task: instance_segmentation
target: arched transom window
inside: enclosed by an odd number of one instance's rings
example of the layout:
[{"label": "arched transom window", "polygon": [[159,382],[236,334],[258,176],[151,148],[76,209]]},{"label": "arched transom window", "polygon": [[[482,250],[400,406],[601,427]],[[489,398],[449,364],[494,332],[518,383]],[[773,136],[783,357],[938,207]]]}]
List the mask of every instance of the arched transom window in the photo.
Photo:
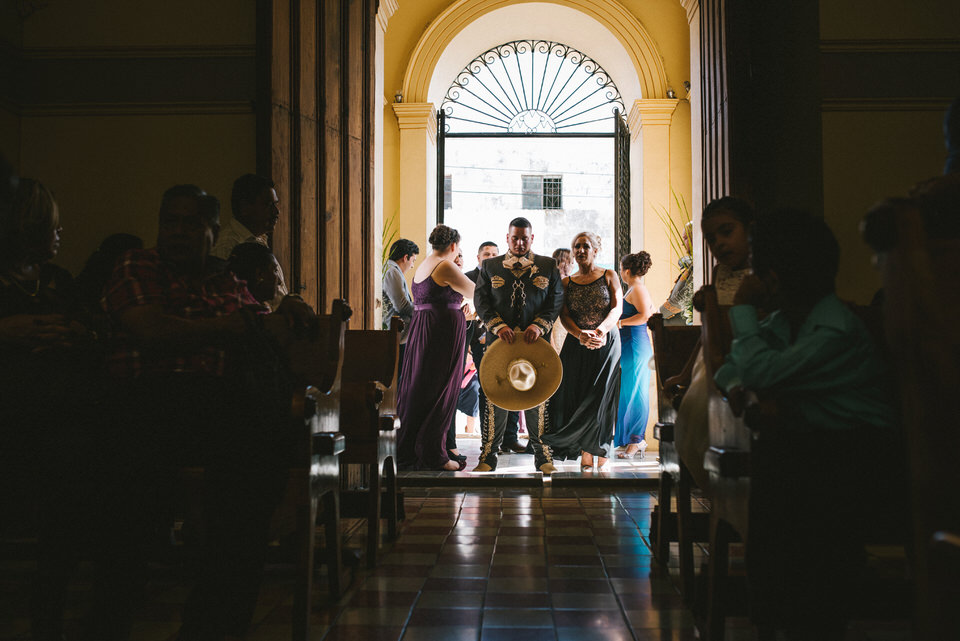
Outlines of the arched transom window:
[{"label": "arched transom window", "polygon": [[441,105],[447,133],[499,133],[518,134],[613,133],[615,109],[624,112],[624,105],[618,89],[601,66],[585,54],[565,44],[542,40],[518,40],[499,45],[480,54],[459,73],[447,92]]}]

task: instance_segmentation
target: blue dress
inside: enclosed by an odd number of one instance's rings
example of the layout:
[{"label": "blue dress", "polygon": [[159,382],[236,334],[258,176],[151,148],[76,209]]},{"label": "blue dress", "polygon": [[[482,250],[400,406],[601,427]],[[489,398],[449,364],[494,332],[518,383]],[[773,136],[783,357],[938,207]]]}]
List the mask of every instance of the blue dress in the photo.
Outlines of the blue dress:
[{"label": "blue dress", "polygon": [[[651,371],[649,365],[649,361],[652,355],[652,348],[647,331],[646,323],[640,325],[625,326],[620,329],[621,346],[621,379],[619,405],[614,440],[616,447],[639,443],[644,439],[649,411],[649,391]],[[624,300],[621,320],[635,315],[639,312],[634,305]]]}]

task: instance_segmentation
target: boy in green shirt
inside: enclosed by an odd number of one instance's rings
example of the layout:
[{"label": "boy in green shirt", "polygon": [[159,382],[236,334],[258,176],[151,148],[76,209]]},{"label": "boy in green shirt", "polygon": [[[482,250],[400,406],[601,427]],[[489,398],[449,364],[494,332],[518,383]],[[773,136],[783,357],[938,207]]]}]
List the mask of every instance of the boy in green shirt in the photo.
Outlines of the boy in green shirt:
[{"label": "boy in green shirt", "polygon": [[870,515],[865,498],[881,492],[883,456],[877,455],[896,442],[894,397],[885,366],[871,336],[859,318],[833,292],[839,261],[839,245],[823,220],[802,212],[783,210],[758,219],[751,231],[752,274],[742,282],[729,312],[733,340],[726,361],[715,374],[715,383],[727,392],[739,387],[755,391],[761,398],[776,400],[777,420],[760,431],[751,450],[751,527],[746,556],[754,622],[761,628],[784,630],[787,639],[824,641],[843,638],[856,576],[864,561],[862,526]]}]

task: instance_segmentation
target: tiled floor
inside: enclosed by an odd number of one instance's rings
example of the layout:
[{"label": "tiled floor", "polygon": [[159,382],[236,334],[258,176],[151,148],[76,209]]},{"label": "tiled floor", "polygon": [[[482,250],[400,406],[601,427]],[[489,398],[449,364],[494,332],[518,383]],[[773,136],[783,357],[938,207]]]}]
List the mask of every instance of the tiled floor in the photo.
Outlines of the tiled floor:
[{"label": "tiled floor", "polygon": [[[498,455],[498,464],[496,472],[478,473],[469,472],[478,462],[481,442],[478,436],[459,433],[457,437],[458,451],[467,457],[467,468],[462,472],[428,471],[400,472],[404,486],[489,486],[500,484],[503,479],[509,478],[512,485],[542,486],[545,481],[554,485],[621,485],[637,480],[645,487],[655,487],[659,474],[656,451],[648,451],[644,458],[624,459],[611,458],[603,469],[585,473],[580,471],[579,460],[555,461],[557,470],[552,479],[546,480],[534,466],[534,456],[527,454],[506,453]],[[526,443],[526,438],[521,434],[520,443]]]},{"label": "tiled floor", "polygon": [[[653,561],[647,536],[655,496],[647,491],[625,488],[547,486],[520,488],[405,488],[406,519],[399,540],[385,548],[380,566],[374,570],[356,569],[350,589],[338,602],[329,598],[322,578],[318,583],[310,637],[317,641],[653,641],[683,641],[697,639],[690,610],[685,609],[675,588],[676,567],[663,571]],[[139,612],[133,638],[139,641],[171,641],[176,634],[179,611],[189,589],[182,569],[176,566],[156,566],[145,605]],[[293,581],[290,565],[269,565],[249,641],[285,641],[289,639]],[[0,569],[0,640],[28,639],[25,595],[33,564],[4,562]],[[900,627],[850,632],[848,641],[905,641],[911,637]],[[755,638],[745,619],[730,619],[726,638],[733,641]],[[352,521],[344,524],[348,546],[361,548],[364,526]],[[88,570],[75,587],[73,602],[80,605],[90,590]],[[76,607],[68,615],[79,615]]]}]

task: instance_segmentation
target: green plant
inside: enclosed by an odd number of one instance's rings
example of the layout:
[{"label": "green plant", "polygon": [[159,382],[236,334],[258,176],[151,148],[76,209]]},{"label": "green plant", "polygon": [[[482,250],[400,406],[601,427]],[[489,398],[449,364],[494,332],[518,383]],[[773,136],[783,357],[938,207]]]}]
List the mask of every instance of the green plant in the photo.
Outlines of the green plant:
[{"label": "green plant", "polygon": [[692,261],[692,218],[684,198],[671,189],[673,197],[680,214],[680,225],[670,214],[667,208],[662,206],[654,208],[667,233],[668,239],[673,250],[677,256],[677,264],[680,269],[680,274],[675,282],[674,287],[664,307],[675,310],[679,309],[686,324],[691,325],[693,318],[693,311],[692,300],[693,294]]},{"label": "green plant", "polygon": [[670,214],[667,208],[663,206],[653,207],[667,232],[669,242],[678,259],[683,257],[692,255],[692,217],[683,197],[671,188],[673,197],[680,214],[680,225]]},{"label": "green plant", "polygon": [[391,246],[397,239],[399,228],[399,210],[396,210],[393,215],[388,218],[384,218],[382,233],[381,265],[385,265],[388,260]]}]

